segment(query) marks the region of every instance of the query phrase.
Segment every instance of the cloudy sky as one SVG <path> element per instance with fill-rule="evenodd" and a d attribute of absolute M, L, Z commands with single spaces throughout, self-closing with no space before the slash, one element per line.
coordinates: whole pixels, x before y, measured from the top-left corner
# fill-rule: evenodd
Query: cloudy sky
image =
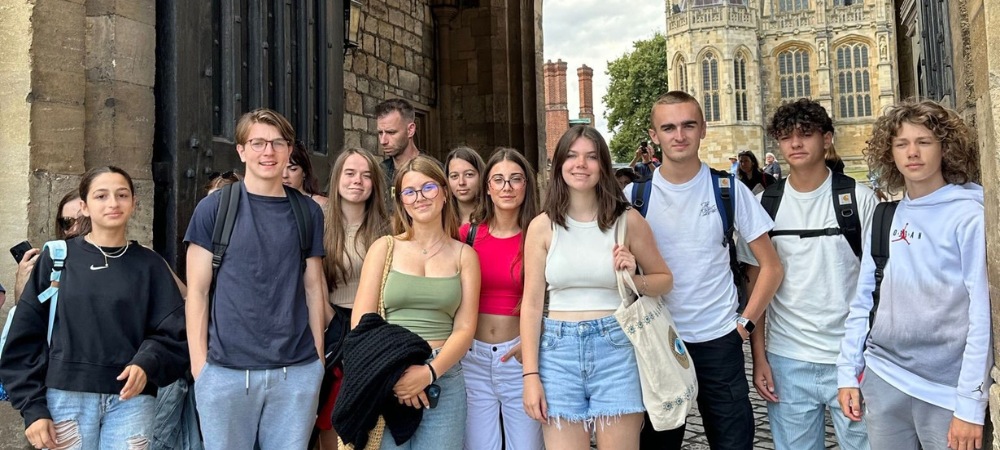
<path fill-rule="evenodd" d="M 657 31 L 665 32 L 665 0 L 631 0 L 627 2 L 602 0 L 543 0 L 543 27 L 544 61 L 561 59 L 567 63 L 567 96 L 570 119 L 578 118 L 579 112 L 579 93 L 576 69 L 585 64 L 594 69 L 594 84 L 593 89 L 596 127 L 610 141 L 602 100 L 608 85 L 607 64 L 632 49 L 632 43 L 637 40 L 649 38 Z"/>

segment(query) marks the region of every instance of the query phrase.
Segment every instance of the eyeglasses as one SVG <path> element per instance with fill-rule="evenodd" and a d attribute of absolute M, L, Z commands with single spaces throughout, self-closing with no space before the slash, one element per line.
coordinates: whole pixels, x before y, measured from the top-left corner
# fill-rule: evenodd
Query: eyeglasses
<path fill-rule="evenodd" d="M 508 179 L 504 179 L 502 175 L 497 175 L 490 178 L 491 185 L 495 190 L 499 191 L 503 190 L 508 183 L 512 189 L 519 189 L 523 187 L 526 181 L 524 176 L 520 175 L 513 175 Z"/>
<path fill-rule="evenodd" d="M 247 142 L 247 145 L 256 152 L 263 152 L 269 143 L 275 152 L 281 152 L 288 151 L 290 147 L 290 141 L 283 139 L 266 140 L 261 138 L 253 139 Z"/>
<path fill-rule="evenodd" d="M 209 176 L 209 180 L 210 182 L 220 178 L 230 181 L 235 182 L 239 181 L 239 178 L 234 171 L 228 171 L 226 172 L 212 172 Z"/>
<path fill-rule="evenodd" d="M 57 219 L 58 224 L 63 231 L 68 231 L 76 224 L 77 218 L 63 217 Z"/>
<path fill-rule="evenodd" d="M 441 188 L 437 183 L 429 182 L 425 184 L 418 190 L 409 187 L 404 189 L 400 193 L 400 197 L 403 204 L 409 205 L 416 202 L 418 193 L 424 198 L 429 200 L 437 197 Z"/>

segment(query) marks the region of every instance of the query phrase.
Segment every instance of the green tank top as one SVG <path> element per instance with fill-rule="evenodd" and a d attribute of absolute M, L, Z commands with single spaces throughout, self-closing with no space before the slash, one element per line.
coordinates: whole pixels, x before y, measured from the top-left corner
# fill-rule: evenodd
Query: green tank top
<path fill-rule="evenodd" d="M 391 269 L 386 282 L 384 294 L 384 303 L 387 322 L 402 326 L 428 341 L 447 339 L 452 332 L 455 314 L 460 305 L 462 297 L 461 280 L 459 273 L 449 277 L 426 277 L 405 274 Z"/>

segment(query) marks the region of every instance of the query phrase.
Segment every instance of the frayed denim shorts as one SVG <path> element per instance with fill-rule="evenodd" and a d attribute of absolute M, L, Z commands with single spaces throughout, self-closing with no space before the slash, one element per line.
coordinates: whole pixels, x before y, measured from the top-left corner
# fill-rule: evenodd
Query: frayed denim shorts
<path fill-rule="evenodd" d="M 613 316 L 599 319 L 575 322 L 544 319 L 544 328 L 540 341 L 539 370 L 548 408 L 548 417 L 558 425 L 560 420 L 583 422 L 586 427 L 597 420 L 613 419 L 622 415 L 646 411 L 643 405 L 638 369 L 633 346 Z"/>

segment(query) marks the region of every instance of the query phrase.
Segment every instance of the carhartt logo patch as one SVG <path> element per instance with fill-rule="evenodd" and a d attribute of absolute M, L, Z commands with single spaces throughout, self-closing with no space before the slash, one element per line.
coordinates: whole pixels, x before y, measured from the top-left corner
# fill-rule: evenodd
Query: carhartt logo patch
<path fill-rule="evenodd" d="M 839 205 L 847 205 L 852 204 L 851 194 L 841 194 L 839 197 Z"/>

